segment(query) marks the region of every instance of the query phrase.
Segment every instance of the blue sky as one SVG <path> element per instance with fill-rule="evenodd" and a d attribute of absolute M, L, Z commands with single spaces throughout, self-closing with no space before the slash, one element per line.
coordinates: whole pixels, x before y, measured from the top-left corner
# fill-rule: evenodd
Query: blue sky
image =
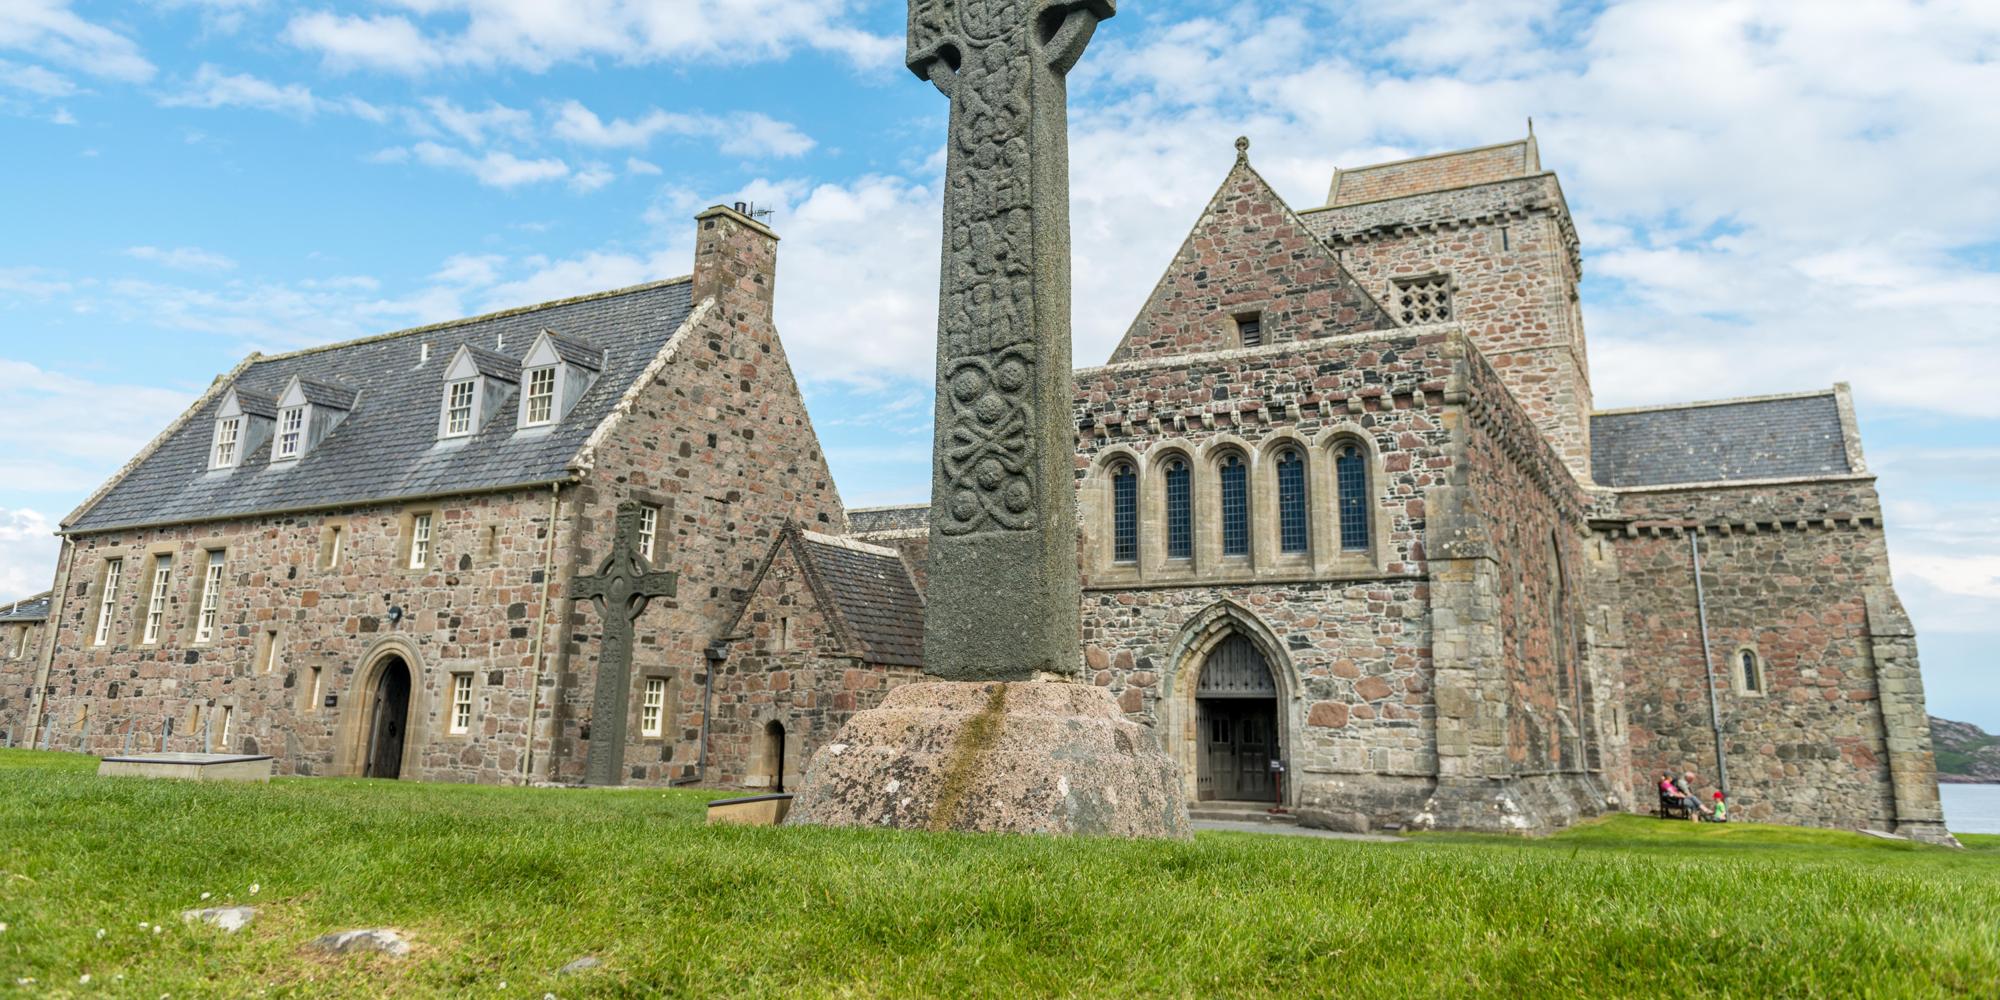
<path fill-rule="evenodd" d="M 40 591 L 53 573 L 53 524 L 243 354 L 313 344 L 687 272 L 695 210 L 740 198 L 768 206 L 782 236 L 779 320 L 845 497 L 851 505 L 925 500 L 943 100 L 902 70 L 900 0 L 430 0 L 289 4 L 268 0 L 0 0 L 0 563 L 0 593 Z M 1299 208 L 1320 203 L 1334 167 L 1516 138 L 1533 115 L 1546 164 L 1559 172 L 1586 247 L 1586 311 L 1598 404 L 1616 406 L 1854 384 L 1872 467 L 1881 474 L 1899 586 L 1919 625 L 1933 710 L 2000 729 L 2000 395 L 1990 384 L 2000 360 L 2000 103 L 1975 97 L 2000 92 L 2000 5 L 1969 0 L 1849 0 L 1839 3 L 1497 0 L 1126 2 L 1072 78 L 1077 360 L 1105 357 L 1248 135 L 1258 168 Z"/>

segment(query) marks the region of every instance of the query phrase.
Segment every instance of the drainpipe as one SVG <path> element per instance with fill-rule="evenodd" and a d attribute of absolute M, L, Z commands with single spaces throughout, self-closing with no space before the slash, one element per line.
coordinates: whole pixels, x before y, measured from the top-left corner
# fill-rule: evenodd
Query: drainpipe
<path fill-rule="evenodd" d="M 557 522 L 561 481 L 551 483 L 551 507 L 547 523 L 548 537 L 545 547 L 541 601 L 531 659 L 530 709 L 525 732 L 525 746 L 522 758 L 522 780 L 525 785 L 532 781 L 532 761 L 539 703 L 539 680 L 542 670 L 551 591 L 553 579 L 553 555 L 558 533 Z"/>
<path fill-rule="evenodd" d="M 1718 768 L 1718 779 L 1721 790 L 1728 795 L 1729 787 L 1724 742 L 1720 720 L 1718 695 L 1714 676 L 1708 618 L 1698 533 L 1691 525 L 1688 530 L 1697 598 L 1704 672 L 1708 687 L 1711 722 Z"/>
<path fill-rule="evenodd" d="M 712 698 L 715 675 L 726 658 L 726 645 L 720 641 L 705 647 L 706 672 L 704 684 L 704 707 L 699 749 L 696 783 L 705 783 L 711 725 Z"/>
<path fill-rule="evenodd" d="M 70 584 L 76 558 L 76 547 L 74 539 L 64 536 L 64 546 L 67 550 L 65 561 L 51 594 L 48 618 L 44 621 L 44 633 L 37 672 L 29 737 L 26 747 L 32 750 L 41 733 L 46 711 L 46 696 L 48 681 L 57 647 L 63 612 L 67 610 Z M 86 603 L 83 628 L 91 627 Z"/>

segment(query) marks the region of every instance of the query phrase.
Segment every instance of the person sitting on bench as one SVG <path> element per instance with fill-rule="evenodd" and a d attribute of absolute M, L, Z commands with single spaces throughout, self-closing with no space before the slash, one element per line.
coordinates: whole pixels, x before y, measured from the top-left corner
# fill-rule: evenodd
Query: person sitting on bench
<path fill-rule="evenodd" d="M 1659 796 L 1661 818 L 1694 818 L 1695 813 L 1687 807 L 1687 800 L 1675 782 L 1671 774 L 1663 773 L 1657 785 Z"/>
<path fill-rule="evenodd" d="M 1691 819 L 1698 822 L 1708 818 L 1709 810 L 1692 791 L 1695 781 L 1695 774 L 1691 771 L 1685 773 L 1676 787 L 1689 813 Z"/>

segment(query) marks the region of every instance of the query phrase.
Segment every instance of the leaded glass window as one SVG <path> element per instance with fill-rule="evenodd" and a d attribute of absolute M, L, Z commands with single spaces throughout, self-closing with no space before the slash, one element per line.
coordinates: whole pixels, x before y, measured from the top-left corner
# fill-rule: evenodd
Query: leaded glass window
<path fill-rule="evenodd" d="M 1113 530 L 1114 562 L 1132 563 L 1138 560 L 1138 489 L 1136 472 L 1130 464 L 1121 464 L 1113 471 Z"/>
<path fill-rule="evenodd" d="M 1233 454 L 1223 459 L 1220 466 L 1222 506 L 1223 555 L 1228 556 L 1247 556 L 1250 550 L 1247 475 L 1247 468 L 1241 457 Z"/>
<path fill-rule="evenodd" d="M 1309 546 L 1309 533 L 1307 519 L 1307 492 L 1304 460 L 1300 452 L 1289 450 L 1280 455 L 1277 463 L 1280 539 L 1280 551 L 1287 554 L 1306 553 Z"/>
<path fill-rule="evenodd" d="M 1742 688 L 1746 693 L 1761 693 L 1763 686 L 1760 666 L 1757 654 L 1751 650 L 1743 650 L 1740 655 L 1740 666 L 1742 677 Z"/>
<path fill-rule="evenodd" d="M 1342 447 L 1337 454 L 1335 466 L 1338 498 L 1338 510 L 1341 546 L 1345 551 L 1365 551 L 1369 548 L 1370 530 L 1368 502 L 1368 477 L 1365 454 L 1358 445 L 1349 444 Z"/>
<path fill-rule="evenodd" d="M 1192 557 L 1191 496 L 1191 471 L 1186 460 L 1175 458 L 1167 463 L 1165 477 L 1168 557 L 1172 559 L 1188 559 Z"/>

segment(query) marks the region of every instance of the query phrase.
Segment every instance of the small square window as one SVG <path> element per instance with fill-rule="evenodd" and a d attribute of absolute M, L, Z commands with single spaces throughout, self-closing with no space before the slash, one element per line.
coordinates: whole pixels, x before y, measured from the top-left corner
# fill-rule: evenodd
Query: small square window
<path fill-rule="evenodd" d="M 449 731 L 455 735 L 469 733 L 472 716 L 473 696 L 473 675 L 469 673 L 455 673 L 451 675 L 452 685 L 450 724 Z"/>
<path fill-rule="evenodd" d="M 1261 346 L 1264 342 L 1261 312 L 1237 317 L 1235 321 L 1237 326 L 1241 347 L 1252 347 Z"/>

